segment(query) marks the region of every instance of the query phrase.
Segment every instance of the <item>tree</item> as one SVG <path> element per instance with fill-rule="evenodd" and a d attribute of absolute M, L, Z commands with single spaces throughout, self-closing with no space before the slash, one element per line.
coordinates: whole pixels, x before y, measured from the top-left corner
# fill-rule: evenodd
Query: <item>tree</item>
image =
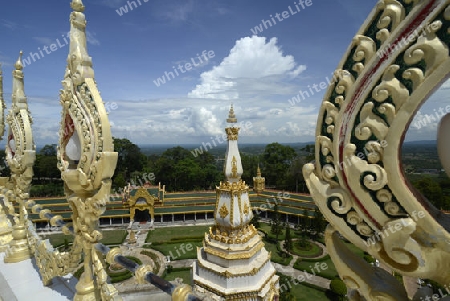
<path fill-rule="evenodd" d="M 284 183 L 287 176 L 287 173 L 292 162 L 296 156 L 296 152 L 293 148 L 289 146 L 285 146 L 278 143 L 273 143 L 266 146 L 262 157 L 263 163 L 263 172 L 266 179 L 266 185 L 275 185 L 278 187 L 285 185 Z"/>
<path fill-rule="evenodd" d="M 141 172 L 146 161 L 146 156 L 141 153 L 140 148 L 129 140 L 125 138 L 121 139 L 117 138 L 113 138 L 114 142 L 114 149 L 118 154 L 118 158 L 116 170 L 116 173 L 125 172 L 124 176 L 126 180 L 128 180 L 132 172 L 137 171 Z"/>
<path fill-rule="evenodd" d="M 315 158 L 315 145 L 313 144 L 309 145 L 307 145 L 303 148 L 300 150 L 303 151 L 306 153 L 305 162 L 310 162 L 314 160 Z"/>
<path fill-rule="evenodd" d="M 9 168 L 6 162 L 6 157 L 5 150 L 0 150 L 0 173 L 2 177 L 9 177 L 11 173 Z"/>
<path fill-rule="evenodd" d="M 286 226 L 285 242 L 284 245 L 285 250 L 289 252 L 292 251 L 293 243 L 292 245 L 292 240 L 290 232 L 290 227 L 288 223 Z"/>
<path fill-rule="evenodd" d="M 347 293 L 347 288 L 345 284 L 342 280 L 337 278 L 338 279 L 335 279 L 331 280 L 330 287 L 331 292 L 334 293 L 337 298 L 333 298 L 340 301 L 341 300 L 346 300 L 345 297 L 345 296 Z"/>
<path fill-rule="evenodd" d="M 288 189 L 295 190 L 295 192 L 299 192 L 299 190 L 302 192 L 308 192 L 306 185 L 306 183 L 304 179 L 302 170 L 305 163 L 304 159 L 300 157 L 296 157 L 293 161 L 288 171 L 288 176 L 286 180 L 286 186 Z"/>
<path fill-rule="evenodd" d="M 282 301 L 295 301 L 296 299 L 291 292 L 292 283 L 291 285 L 292 280 L 291 277 L 285 275 L 280 273 L 276 273 L 279 277 L 280 296 L 279 300 Z"/>
<path fill-rule="evenodd" d="M 57 155 L 56 144 L 51 144 L 53 145 L 46 145 L 40 150 L 39 154 L 45 156 L 55 156 Z"/>
<path fill-rule="evenodd" d="M 54 144 L 52 145 L 46 145 L 41 149 L 37 155 L 33 170 L 34 172 L 34 176 L 37 177 L 39 182 L 43 178 L 51 182 L 55 179 L 60 179 L 61 174 L 57 167 L 57 156 L 56 145 Z"/>
<path fill-rule="evenodd" d="M 154 163 L 154 171 L 156 179 L 166 185 L 166 191 L 184 191 L 204 189 L 208 189 L 213 187 L 220 182 L 220 174 L 214 163 L 215 161 L 213 156 L 207 152 L 194 157 L 190 151 L 179 146 L 165 150 L 161 155 Z"/>
<path fill-rule="evenodd" d="M 414 187 L 420 191 L 433 205 L 439 209 L 443 209 L 445 210 L 450 209 L 450 205 L 447 201 L 447 199 L 444 195 L 441 187 L 437 181 L 435 181 L 429 177 L 424 178 L 419 180 L 413 183 Z"/>
<path fill-rule="evenodd" d="M 282 231 L 282 223 L 280 217 L 280 215 L 278 209 L 278 204 L 275 204 L 273 214 L 274 212 L 273 217 L 271 221 L 271 233 L 276 235 L 276 241 L 278 241 L 279 235 Z"/>
<path fill-rule="evenodd" d="M 253 214 L 253 216 L 250 222 L 255 228 L 259 228 L 260 226 L 260 218 L 259 214 Z"/>
<path fill-rule="evenodd" d="M 313 228 L 315 232 L 316 237 L 317 236 L 323 233 L 325 229 L 326 225 L 326 221 L 323 216 L 323 215 L 317 206 L 314 212 L 314 224 Z"/>
<path fill-rule="evenodd" d="M 309 249 L 311 246 L 309 240 L 307 238 L 307 232 L 305 231 L 304 230 L 301 234 L 300 239 L 298 243 L 300 248 L 303 249 Z"/>
<path fill-rule="evenodd" d="M 300 218 L 300 227 L 303 233 L 304 232 L 307 230 L 309 222 L 309 217 L 308 219 L 309 213 L 308 215 L 308 210 L 305 208 L 302 213 L 302 216 Z"/>
<path fill-rule="evenodd" d="M 260 161 L 260 157 L 257 155 L 252 155 L 244 154 L 240 153 L 243 169 L 243 173 L 241 177 L 244 182 L 248 183 L 252 183 L 253 181 L 253 177 L 257 176 L 256 175 L 257 168 Z"/>

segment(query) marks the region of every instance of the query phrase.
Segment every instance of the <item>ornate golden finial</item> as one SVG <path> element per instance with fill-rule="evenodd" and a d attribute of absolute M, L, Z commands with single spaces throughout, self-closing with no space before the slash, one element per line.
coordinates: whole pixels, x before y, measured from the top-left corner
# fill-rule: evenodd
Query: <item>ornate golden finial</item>
<path fill-rule="evenodd" d="M 227 120 L 228 123 L 237 123 L 237 119 L 234 112 L 233 108 L 233 104 L 232 103 L 230 108 L 229 115 L 229 116 Z"/>
<path fill-rule="evenodd" d="M 260 167 L 258 163 L 257 172 L 257 177 L 261 177 L 262 174 L 261 173 Z"/>
<path fill-rule="evenodd" d="M 82 0 L 74 0 L 71 2 L 71 6 L 74 11 L 79 12 L 84 12 L 85 8 L 84 4 L 83 6 Z"/>
<path fill-rule="evenodd" d="M 1 63 L 0 64 L 0 140 L 1 140 L 4 134 L 5 123 L 4 122 L 4 109 L 6 109 L 6 107 L 3 96 L 3 78 L 2 74 Z"/>
<path fill-rule="evenodd" d="M 20 51 L 19 57 L 16 62 L 15 65 L 15 69 L 18 70 L 23 70 L 23 66 L 22 59 L 23 51 Z"/>
<path fill-rule="evenodd" d="M 22 107 L 27 108 L 26 98 L 24 90 L 24 78 L 22 58 L 23 53 L 21 50 L 19 56 L 15 64 L 15 70 L 12 71 L 13 77 L 12 100 L 13 106 L 21 104 L 19 105 Z"/>
<path fill-rule="evenodd" d="M 3 78 L 2 74 L 1 61 L 0 63 L 0 101 L 3 101 Z"/>
<path fill-rule="evenodd" d="M 92 60 L 88 53 L 87 49 L 86 26 L 87 24 L 85 16 L 83 12 L 85 8 L 81 0 L 72 0 L 71 5 L 74 11 L 71 13 L 70 20 L 71 25 L 70 34 L 70 39 L 69 54 L 67 59 L 68 65 L 66 71 L 66 77 L 70 74 L 72 75 L 72 79 L 75 85 L 81 85 L 86 78 L 94 78 L 94 71 L 92 67 Z"/>

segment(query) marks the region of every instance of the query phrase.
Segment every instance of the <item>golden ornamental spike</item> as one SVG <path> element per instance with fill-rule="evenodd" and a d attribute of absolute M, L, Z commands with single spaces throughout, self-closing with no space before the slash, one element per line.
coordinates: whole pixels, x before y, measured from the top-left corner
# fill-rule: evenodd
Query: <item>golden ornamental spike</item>
<path fill-rule="evenodd" d="M 8 245 L 12 239 L 12 233 L 11 224 L 7 217 L 7 213 L 9 213 L 7 202 L 4 195 L 1 196 L 0 203 L 0 252 L 7 250 Z M 4 111 L 6 107 L 3 96 L 3 78 L 2 74 L 1 63 L 0 64 L 0 125 L 0 140 L 4 139 L 3 138 L 5 126 L 4 115 Z M 3 194 L 3 190 L 6 192 L 9 190 L 6 188 L 9 178 L 5 177 L 0 177 L 0 194 Z"/>
<path fill-rule="evenodd" d="M 233 104 L 232 103 L 229 111 L 229 116 L 227 120 L 228 123 L 237 123 L 237 119 L 234 112 L 233 108 Z"/>
<path fill-rule="evenodd" d="M 103 260 L 92 246 L 100 241 L 102 235 L 98 229 L 99 218 L 105 210 L 110 195 L 111 181 L 117 162 L 117 154 L 114 150 L 108 117 L 94 79 L 94 72 L 92 68 L 92 61 L 87 52 L 86 35 L 86 22 L 84 12 L 84 6 L 81 0 L 73 0 L 71 4 L 73 10 L 71 14 L 70 45 L 65 77 L 62 82 L 63 88 L 60 94 L 60 101 L 62 108 L 57 157 L 62 179 L 65 183 L 65 193 L 69 204 L 73 212 L 72 217 L 75 236 L 73 247 L 82 250 L 84 257 L 84 271 L 76 287 L 77 292 L 74 300 L 80 301 L 95 300 L 99 297 L 103 300 L 119 300 L 116 289 L 106 282 L 105 271 Z"/>
<path fill-rule="evenodd" d="M 334 79 L 325 95 L 319 114 L 316 132 L 316 163 L 304 165 L 303 173 L 312 197 L 330 224 L 325 234 L 325 241 L 330 255 L 340 276 L 351 290 L 352 299 L 402 301 L 410 300 L 404 288 L 391 273 L 370 265 L 352 253 L 342 242 L 341 235 L 378 260 L 385 268 L 405 276 L 433 280 L 444 286 L 450 284 L 450 270 L 441 267 L 450 266 L 450 221 L 448 215 L 444 214 L 413 188 L 407 179 L 401 161 L 401 149 L 408 128 L 416 113 L 430 95 L 450 77 L 449 33 L 450 9 L 449 1 L 437 0 L 433 1 L 380 1 L 373 10 L 350 44 L 335 73 Z M 443 166 L 450 170 L 449 154 L 450 142 L 448 135 L 450 119 L 448 114 L 441 122 L 438 134 L 438 149 L 440 158 L 446 157 Z M 422 300 L 420 290 L 413 300 Z"/>
<path fill-rule="evenodd" d="M 3 78 L 2 74 L 1 63 L 0 64 L 0 140 L 4 139 L 3 138 L 5 127 L 4 112 L 6 108 L 3 92 Z"/>
<path fill-rule="evenodd" d="M 265 177 L 262 177 L 262 175 L 259 164 L 258 164 L 256 177 L 253 177 L 253 191 L 258 195 L 265 190 Z"/>
<path fill-rule="evenodd" d="M 28 243 L 27 236 L 27 222 L 26 211 L 24 204 L 28 200 L 30 187 L 33 175 L 33 167 L 36 157 L 31 125 L 32 125 L 32 119 L 29 111 L 24 89 L 24 79 L 22 59 L 22 51 L 21 51 L 13 72 L 12 106 L 7 117 L 8 127 L 9 125 L 6 149 L 6 159 L 11 170 L 11 182 L 13 189 L 12 201 L 18 203 L 19 213 L 15 218 L 15 222 L 12 233 L 13 239 L 10 244 L 4 261 L 8 263 L 18 262 L 32 257 L 31 250 Z"/>

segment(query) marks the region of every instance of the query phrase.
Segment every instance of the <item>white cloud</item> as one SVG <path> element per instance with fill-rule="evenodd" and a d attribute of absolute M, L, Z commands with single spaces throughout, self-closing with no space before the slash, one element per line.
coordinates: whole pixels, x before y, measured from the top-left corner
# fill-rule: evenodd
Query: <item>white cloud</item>
<path fill-rule="evenodd" d="M 100 41 L 96 38 L 96 33 L 88 31 L 86 31 L 86 38 L 88 43 L 92 45 L 100 45 Z"/>
<path fill-rule="evenodd" d="M 2 19 L 1 22 L 2 26 L 7 28 L 11 30 L 15 30 L 17 27 L 17 23 L 4 19 Z"/>
<path fill-rule="evenodd" d="M 189 16 L 194 10 L 194 1 L 190 0 L 185 1 L 174 4 L 169 7 L 166 7 L 165 10 L 160 13 L 161 17 L 170 21 L 177 22 L 183 21 L 187 21 Z"/>
<path fill-rule="evenodd" d="M 44 45 L 49 45 L 55 42 L 55 39 L 52 39 L 48 37 L 34 37 L 32 38 L 41 44 Z"/>
<path fill-rule="evenodd" d="M 231 50 L 229 55 L 223 59 L 221 63 L 210 70 L 201 74 L 201 84 L 197 85 L 195 89 L 190 92 L 188 96 L 195 98 L 209 98 L 229 100 L 258 95 L 279 94 L 288 94 L 292 93 L 292 87 L 284 81 L 288 78 L 296 77 L 307 68 L 303 65 L 297 65 L 293 56 L 283 54 L 280 46 L 277 45 L 277 38 L 273 38 L 266 43 L 266 37 L 253 36 L 240 39 Z"/>
<path fill-rule="evenodd" d="M 126 4 L 127 0 L 98 0 L 97 3 L 98 4 L 111 8 L 118 8 L 123 5 Z"/>

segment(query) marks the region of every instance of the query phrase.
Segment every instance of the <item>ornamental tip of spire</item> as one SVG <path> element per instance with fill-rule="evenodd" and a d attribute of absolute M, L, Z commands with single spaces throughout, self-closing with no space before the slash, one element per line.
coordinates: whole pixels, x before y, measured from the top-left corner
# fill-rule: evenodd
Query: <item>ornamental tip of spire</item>
<path fill-rule="evenodd" d="M 24 52 L 20 51 L 19 57 L 15 64 L 15 69 L 17 70 L 21 70 L 23 69 L 22 58 L 23 53 Z"/>
<path fill-rule="evenodd" d="M 261 172 L 259 164 L 258 163 L 257 172 L 257 177 L 261 177 Z"/>
<path fill-rule="evenodd" d="M 71 5 L 71 7 L 74 11 L 79 12 L 84 12 L 85 8 L 85 7 L 82 2 L 82 0 L 72 0 Z"/>
<path fill-rule="evenodd" d="M 234 113 L 233 106 L 233 105 L 232 103 L 229 111 L 229 115 L 227 121 L 229 123 L 237 123 L 237 119 Z"/>

